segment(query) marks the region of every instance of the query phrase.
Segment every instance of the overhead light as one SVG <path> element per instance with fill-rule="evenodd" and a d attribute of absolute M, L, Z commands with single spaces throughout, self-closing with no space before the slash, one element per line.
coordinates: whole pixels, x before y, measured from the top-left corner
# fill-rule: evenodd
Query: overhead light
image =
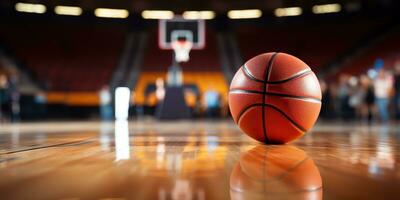
<path fill-rule="evenodd" d="M 292 16 L 297 16 L 302 14 L 302 8 L 300 7 L 289 7 L 285 8 L 279 8 L 275 9 L 275 16 L 279 17 Z"/>
<path fill-rule="evenodd" d="M 70 6 L 57 6 L 54 8 L 54 12 L 59 15 L 65 15 L 78 16 L 82 14 L 82 9 L 80 7 Z"/>
<path fill-rule="evenodd" d="M 172 19 L 174 17 L 174 13 L 172 11 L 166 10 L 143 10 L 141 14 L 144 19 Z"/>
<path fill-rule="evenodd" d="M 331 13 L 340 12 L 341 10 L 341 5 L 339 4 L 326 4 L 324 5 L 316 5 L 312 7 L 312 10 L 314 14 L 318 14 Z"/>
<path fill-rule="evenodd" d="M 15 10 L 19 12 L 36 13 L 41 14 L 46 12 L 46 7 L 44 5 L 40 4 L 21 3 L 20 3 L 16 3 L 15 6 Z"/>
<path fill-rule="evenodd" d="M 215 16 L 215 12 L 213 11 L 184 11 L 182 15 L 184 19 L 202 19 L 206 20 L 213 19 Z"/>
<path fill-rule="evenodd" d="M 95 15 L 96 17 L 109 18 L 126 18 L 130 15 L 129 14 L 128 10 L 124 9 L 120 9 L 102 8 L 99 8 L 95 9 Z"/>
<path fill-rule="evenodd" d="M 262 16 L 262 11 L 258 9 L 249 9 L 245 10 L 232 10 L 228 11 L 228 17 L 231 19 L 243 19 L 258 18 Z"/>

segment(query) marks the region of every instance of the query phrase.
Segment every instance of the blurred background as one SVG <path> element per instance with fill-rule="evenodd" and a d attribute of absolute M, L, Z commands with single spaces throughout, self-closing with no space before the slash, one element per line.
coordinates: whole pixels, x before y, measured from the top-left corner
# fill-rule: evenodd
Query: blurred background
<path fill-rule="evenodd" d="M 300 58 L 309 65 L 319 78 L 323 94 L 321 120 L 350 120 L 366 122 L 386 122 L 400 118 L 400 42 L 399 3 L 394 0 L 350 0 L 344 1 L 318 0 L 278 0 L 272 1 L 250 0 L 213 0 L 195 1 L 173 0 L 120 0 L 116 1 L 78 0 L 67 1 L 63 0 L 2 0 L 0 4 L 0 119 L 2 123 L 25 121 L 80 120 L 114 119 L 116 87 L 129 87 L 129 119 L 157 116 L 157 108 L 165 98 L 165 87 L 173 51 L 159 48 L 159 19 L 169 19 L 179 15 L 186 19 L 205 19 L 205 45 L 203 49 L 190 51 L 190 60 L 181 64 L 184 103 L 189 110 L 188 118 L 229 118 L 227 95 L 230 81 L 236 71 L 250 58 L 264 52 L 285 52 Z"/>

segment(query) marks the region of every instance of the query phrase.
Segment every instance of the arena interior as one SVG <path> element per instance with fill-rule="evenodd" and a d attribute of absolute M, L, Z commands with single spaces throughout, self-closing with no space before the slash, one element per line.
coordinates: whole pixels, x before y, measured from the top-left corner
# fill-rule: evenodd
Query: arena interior
<path fill-rule="evenodd" d="M 400 199 L 400 3 L 394 0 L 276 0 L 272 1 L 252 0 L 211 0 L 195 1 L 173 0 L 124 0 L 110 1 L 88 0 L 2 0 L 0 4 L 0 199 L 200 199 Z M 301 137 L 285 144 L 265 144 L 248 137 L 232 117 L 229 105 L 230 84 L 237 71 L 244 69 L 246 61 L 256 56 L 268 52 L 286 53 L 297 57 L 309 66 L 318 79 L 322 97 L 318 120 L 310 130 L 303 132 Z M 281 126 L 274 129 L 285 136 L 287 128 Z M 256 127 L 258 118 L 247 122 L 252 127 Z M 302 113 L 296 116 L 286 116 L 302 121 Z M 299 108 L 288 106 L 288 113 Z"/>

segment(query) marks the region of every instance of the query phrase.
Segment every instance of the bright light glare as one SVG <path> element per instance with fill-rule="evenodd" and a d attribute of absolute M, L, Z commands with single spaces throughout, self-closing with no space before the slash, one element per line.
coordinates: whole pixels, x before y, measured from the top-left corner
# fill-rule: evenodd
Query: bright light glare
<path fill-rule="evenodd" d="M 215 12 L 213 11 L 185 11 L 182 15 L 184 19 L 193 19 L 191 20 L 198 19 L 202 19 L 207 20 L 215 18 Z"/>
<path fill-rule="evenodd" d="M 174 13 L 172 11 L 166 10 L 144 10 L 141 14 L 144 19 L 172 19 L 174 17 Z"/>
<path fill-rule="evenodd" d="M 314 12 L 312 13 L 318 14 L 331 13 L 340 12 L 341 9 L 341 5 L 339 4 L 327 4 L 323 5 L 317 5 L 313 6 L 312 11 Z"/>
<path fill-rule="evenodd" d="M 275 16 L 279 17 L 290 16 L 297 16 L 302 14 L 302 8 L 298 7 L 289 7 L 285 8 L 279 8 L 275 9 Z"/>
<path fill-rule="evenodd" d="M 82 14 L 82 9 L 80 7 L 70 6 L 57 6 L 54 8 L 54 12 L 59 15 L 65 15 L 78 16 Z"/>
<path fill-rule="evenodd" d="M 232 10 L 228 11 L 228 17 L 231 19 L 243 19 L 258 18 L 262 16 L 262 11 L 258 9 L 250 9 L 246 10 Z"/>
<path fill-rule="evenodd" d="M 102 8 L 99 8 L 95 9 L 95 15 L 96 17 L 109 18 L 126 18 L 130 15 L 129 14 L 128 10 L 122 9 L 118 9 Z"/>
<path fill-rule="evenodd" d="M 129 88 L 125 87 L 117 87 L 115 91 L 115 118 L 118 120 L 127 120 L 128 118 L 129 104 L 130 96 L 130 92 Z"/>
<path fill-rule="evenodd" d="M 18 4 L 15 4 L 15 10 L 19 12 L 36 13 L 41 14 L 46 12 L 46 7 L 44 5 L 40 4 L 21 3 L 16 3 Z"/>

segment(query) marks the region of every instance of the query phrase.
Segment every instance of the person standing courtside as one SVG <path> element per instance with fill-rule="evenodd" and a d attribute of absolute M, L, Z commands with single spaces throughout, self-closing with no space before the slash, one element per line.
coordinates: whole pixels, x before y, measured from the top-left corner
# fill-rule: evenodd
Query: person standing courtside
<path fill-rule="evenodd" d="M 381 122 L 385 122 L 389 121 L 389 112 L 388 108 L 389 104 L 390 94 L 393 85 L 392 78 L 388 72 L 384 69 L 383 68 L 379 70 L 378 75 L 374 81 L 374 91 L 376 99 L 375 98 L 375 103 L 378 109 L 378 112 Z"/>
<path fill-rule="evenodd" d="M 365 95 L 361 105 L 361 121 L 364 122 L 368 122 L 368 124 L 372 123 L 373 113 L 374 106 L 375 100 L 374 88 L 372 82 L 372 81 L 367 75 L 363 75 L 361 76 L 360 77 L 360 87 L 362 87 L 365 91 Z"/>
<path fill-rule="evenodd" d="M 9 80 L 9 84 L 8 86 L 10 95 L 11 117 L 11 121 L 14 122 L 18 122 L 20 119 L 21 108 L 20 105 L 20 99 L 19 82 L 19 77 L 15 74 L 14 74 L 10 76 Z"/>
<path fill-rule="evenodd" d="M 351 108 L 349 105 L 350 89 L 349 82 L 350 76 L 346 74 L 342 74 L 339 78 L 339 83 L 338 88 L 337 95 L 339 102 L 339 115 L 343 120 L 347 120 L 351 118 Z"/>
<path fill-rule="evenodd" d="M 5 109 L 7 102 L 7 95 L 8 83 L 6 75 L 0 74 L 0 122 L 4 121 L 5 119 L 5 115 L 6 109 Z"/>
<path fill-rule="evenodd" d="M 100 107 L 100 111 L 101 119 L 106 121 L 107 120 L 111 120 L 113 116 L 113 111 L 111 103 L 112 103 L 112 98 L 110 90 L 108 85 L 104 85 L 99 92 Z"/>
<path fill-rule="evenodd" d="M 395 65 L 395 69 L 394 86 L 395 91 L 394 102 L 396 114 L 396 119 L 400 120 L 400 60 L 398 60 Z"/>

